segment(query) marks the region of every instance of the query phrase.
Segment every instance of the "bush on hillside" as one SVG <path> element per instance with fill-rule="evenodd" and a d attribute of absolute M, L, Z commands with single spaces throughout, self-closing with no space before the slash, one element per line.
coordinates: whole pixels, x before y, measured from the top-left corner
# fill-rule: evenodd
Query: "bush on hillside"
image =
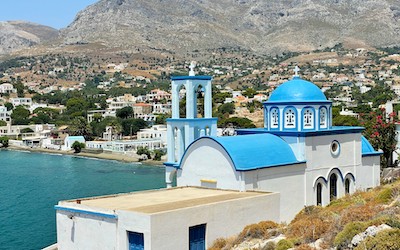
<path fill-rule="evenodd" d="M 291 241 L 284 239 L 280 240 L 276 245 L 276 246 L 275 250 L 286 250 L 294 247 L 294 245 Z"/>
<path fill-rule="evenodd" d="M 384 230 L 372 237 L 368 237 L 365 241 L 360 243 L 354 250 L 374 249 L 396 250 L 400 249 L 400 229 L 390 229 L 388 230 Z"/>
<path fill-rule="evenodd" d="M 346 249 L 349 244 L 350 244 L 353 237 L 359 233 L 365 231 L 368 226 L 363 222 L 349 222 L 339 234 L 337 234 L 334 240 L 334 245 L 339 249 Z"/>

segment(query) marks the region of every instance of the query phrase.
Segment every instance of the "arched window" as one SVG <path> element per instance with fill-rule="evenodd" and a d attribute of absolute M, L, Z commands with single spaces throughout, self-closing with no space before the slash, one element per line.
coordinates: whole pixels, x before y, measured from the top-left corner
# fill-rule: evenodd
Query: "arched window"
<path fill-rule="evenodd" d="M 314 117 L 314 113 L 312 109 L 310 108 L 306 108 L 303 113 L 303 128 L 306 129 L 313 129 L 314 127 L 314 120 L 313 122 Z"/>
<path fill-rule="evenodd" d="M 337 176 L 336 174 L 332 174 L 330 177 L 329 181 L 330 191 L 330 201 L 331 201 L 337 198 Z"/>
<path fill-rule="evenodd" d="M 271 112 L 271 128 L 278 128 L 279 124 L 279 110 L 276 108 L 272 108 L 270 114 Z"/>
<path fill-rule="evenodd" d="M 320 128 L 326 128 L 327 126 L 327 109 L 325 107 L 321 107 L 323 108 L 320 108 L 319 119 L 320 117 Z"/>
<path fill-rule="evenodd" d="M 346 178 L 345 183 L 345 194 L 350 194 L 350 179 L 348 178 Z"/>
<path fill-rule="evenodd" d="M 285 111 L 285 115 L 284 126 L 286 128 L 295 128 L 296 126 L 296 119 L 295 110 L 293 108 L 289 108 Z"/>
<path fill-rule="evenodd" d="M 317 195 L 317 205 L 320 206 L 322 205 L 322 185 L 323 184 L 319 183 L 317 185 L 317 191 L 316 189 Z"/>

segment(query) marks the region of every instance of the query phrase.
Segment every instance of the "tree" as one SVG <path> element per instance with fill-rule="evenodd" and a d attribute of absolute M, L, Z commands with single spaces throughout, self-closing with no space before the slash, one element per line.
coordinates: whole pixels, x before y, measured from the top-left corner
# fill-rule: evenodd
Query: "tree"
<path fill-rule="evenodd" d="M 218 107 L 218 112 L 222 113 L 223 114 L 233 114 L 235 111 L 235 105 L 232 103 L 225 103 Z"/>
<path fill-rule="evenodd" d="M 1 120 L 0 121 L 0 126 L 6 126 L 7 124 L 5 121 Z"/>
<path fill-rule="evenodd" d="M 13 109 L 14 107 L 12 103 L 8 102 L 7 101 L 4 105 L 7 109 L 7 111 L 9 111 Z"/>
<path fill-rule="evenodd" d="M 167 118 L 171 118 L 171 114 L 160 114 L 156 116 L 156 119 L 155 124 L 166 124 L 166 120 Z"/>
<path fill-rule="evenodd" d="M 256 92 L 253 88 L 247 88 L 243 93 L 243 95 L 249 98 L 253 98 L 255 94 L 256 96 L 257 92 L 257 90 Z"/>
<path fill-rule="evenodd" d="M 75 117 L 71 122 L 69 126 L 69 131 L 71 135 L 76 136 L 84 136 L 86 139 L 91 136 L 92 133 L 91 128 L 84 117 Z"/>
<path fill-rule="evenodd" d="M 74 149 L 74 153 L 80 153 L 83 148 L 85 148 L 85 143 L 82 143 L 78 141 L 75 141 L 72 145 L 71 147 Z"/>
<path fill-rule="evenodd" d="M 137 152 L 136 152 L 138 156 L 145 154 L 147 157 L 147 159 L 151 159 L 151 154 L 149 149 L 145 147 L 138 147 Z"/>
<path fill-rule="evenodd" d="M 88 104 L 84 98 L 80 97 L 75 97 L 69 99 L 66 104 L 66 113 L 74 117 L 79 116 L 84 116 L 88 106 Z"/>
<path fill-rule="evenodd" d="M 139 130 L 144 128 L 147 127 L 147 122 L 142 119 L 138 119 L 130 118 L 132 119 L 128 119 L 122 120 L 121 124 L 122 124 L 123 135 L 127 136 L 130 135 L 136 134 Z"/>
<path fill-rule="evenodd" d="M 153 151 L 154 155 L 153 159 L 156 161 L 161 161 L 161 157 L 166 154 L 165 151 L 159 150 L 157 149 Z"/>
<path fill-rule="evenodd" d="M 383 155 L 381 157 L 381 167 L 388 167 L 393 165 L 393 153 L 396 148 L 397 141 L 396 138 L 396 123 L 397 121 L 394 113 L 387 115 L 384 109 L 380 109 L 375 112 L 368 113 L 361 116 L 361 123 L 365 128 L 363 134 L 369 141 L 376 150 L 380 149 L 383 151 Z"/>
<path fill-rule="evenodd" d="M 17 106 L 13 111 L 11 115 L 12 120 L 12 124 L 17 125 L 25 125 L 29 124 L 29 119 L 30 111 L 25 108 L 22 106 Z"/>
<path fill-rule="evenodd" d="M 129 106 L 128 106 L 117 110 L 116 112 L 116 116 L 122 119 L 132 118 L 134 114 L 133 112 L 133 108 Z"/>

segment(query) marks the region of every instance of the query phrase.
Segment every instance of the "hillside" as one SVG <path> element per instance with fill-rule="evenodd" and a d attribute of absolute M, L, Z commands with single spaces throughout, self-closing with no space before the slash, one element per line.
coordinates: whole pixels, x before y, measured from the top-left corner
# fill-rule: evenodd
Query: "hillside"
<path fill-rule="evenodd" d="M 22 49 L 31 47 L 35 45 L 47 43 L 52 41 L 58 37 L 58 30 L 54 29 L 50 27 L 28 22 L 20 21 L 9 21 L 7 22 L 0 22 L 0 54 L 6 54 Z"/>
<path fill-rule="evenodd" d="M 243 249 L 281 250 L 292 248 L 305 250 L 310 249 L 331 249 L 335 247 L 339 249 L 355 249 L 359 250 L 368 249 L 400 249 L 400 180 L 395 183 L 384 185 L 367 192 L 359 192 L 334 201 L 326 207 L 305 207 L 295 218 L 291 223 L 287 225 L 270 222 L 262 222 L 245 227 L 239 235 L 226 239 L 222 238 L 215 241 L 210 250 L 226 249 L 245 250 Z"/>
<path fill-rule="evenodd" d="M 133 51 L 154 50 L 182 54 L 193 51 L 220 48 L 242 48 L 251 50 L 258 53 L 276 53 L 282 51 L 305 51 L 330 47 L 338 43 L 344 43 L 350 46 L 388 46 L 400 44 L 400 7 L 400 0 L 386 0 L 380 1 L 366 0 L 340 0 L 330 1 L 324 0 L 272 1 L 256 0 L 221 0 L 217 1 L 205 0 L 102 0 L 78 13 L 74 21 L 66 28 L 61 31 L 64 44 L 77 44 L 100 43 L 108 47 L 121 48 Z"/>

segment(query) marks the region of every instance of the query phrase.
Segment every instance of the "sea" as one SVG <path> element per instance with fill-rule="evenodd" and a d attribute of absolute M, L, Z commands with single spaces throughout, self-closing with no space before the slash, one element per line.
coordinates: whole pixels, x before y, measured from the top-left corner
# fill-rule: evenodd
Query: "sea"
<path fill-rule="evenodd" d="M 137 163 L 124 163 L 115 161 L 95 159 L 63 155 L 38 153 L 9 150 L 0 150 L 0 249 L 4 250 L 25 249 L 40 249 L 50 245 L 56 243 L 56 230 L 55 211 L 54 207 L 60 200 L 64 200 L 135 191 L 165 187 L 165 175 L 162 167 L 148 165 Z"/>

